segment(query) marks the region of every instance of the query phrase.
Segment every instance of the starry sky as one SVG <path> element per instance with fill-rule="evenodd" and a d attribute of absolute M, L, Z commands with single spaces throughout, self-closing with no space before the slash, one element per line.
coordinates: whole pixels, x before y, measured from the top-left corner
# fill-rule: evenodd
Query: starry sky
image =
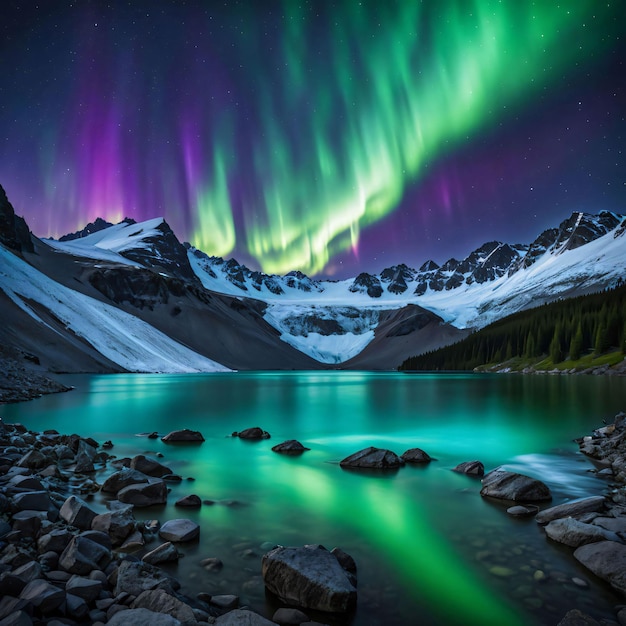
<path fill-rule="evenodd" d="M 178 236 L 211 254 L 230 257 L 273 274 L 299 269 L 313 275 L 341 278 L 403 262 L 416 267 L 429 258 L 441 263 L 453 255 L 459 259 L 487 240 L 526 243 L 576 210 L 626 212 L 626 80 L 623 7 L 622 1 L 572 0 L 312 0 L 170 1 L 23 0 L 3 3 L 0 9 L 0 180 L 14 206 L 38 236 L 58 236 L 76 230 L 99 216 L 111 221 L 165 217 Z"/>

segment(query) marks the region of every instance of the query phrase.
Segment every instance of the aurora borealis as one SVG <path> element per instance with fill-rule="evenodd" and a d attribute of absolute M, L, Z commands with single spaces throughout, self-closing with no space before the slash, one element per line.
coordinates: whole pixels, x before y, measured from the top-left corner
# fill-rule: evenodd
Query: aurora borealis
<path fill-rule="evenodd" d="M 283 273 L 294 269 L 343 277 L 401 262 L 418 265 L 429 257 L 441 262 L 494 238 L 524 243 L 576 210 L 626 212 L 626 165 L 623 152 L 626 105 L 622 13 L 620 2 L 531 2 L 527 0 L 325 1 L 245 1 L 239 2 L 163 1 L 113 2 L 22 2 L 0 9 L 2 36 L 0 46 L 0 182 L 37 236 L 59 236 L 99 217 L 114 221 L 164 216 L 179 237 L 212 254 L 233 257 L 269 272 Z"/>

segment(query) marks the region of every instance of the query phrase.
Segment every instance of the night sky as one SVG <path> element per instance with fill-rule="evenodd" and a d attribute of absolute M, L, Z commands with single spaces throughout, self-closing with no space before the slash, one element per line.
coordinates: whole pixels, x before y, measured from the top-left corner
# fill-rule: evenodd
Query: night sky
<path fill-rule="evenodd" d="M 462 257 L 485 241 L 528 242 L 575 211 L 626 213 L 626 81 L 623 2 L 527 0 L 275 1 L 32 1 L 3 2 L 0 11 L 0 183 L 37 236 L 56 236 L 78 229 L 99 216 L 115 223 L 126 216 L 141 220 L 163 215 L 178 236 L 211 254 L 229 257 L 274 274 L 300 269 L 313 275 L 345 277 L 403 262 L 416 267 L 430 257 L 440 263 L 451 256 Z"/>

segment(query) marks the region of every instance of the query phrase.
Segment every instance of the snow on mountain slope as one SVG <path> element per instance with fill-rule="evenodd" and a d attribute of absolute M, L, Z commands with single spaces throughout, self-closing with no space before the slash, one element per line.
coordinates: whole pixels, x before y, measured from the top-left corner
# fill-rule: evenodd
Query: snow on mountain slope
<path fill-rule="evenodd" d="M 136 372 L 196 372 L 229 371 L 225 367 L 194 352 L 132 315 L 63 286 L 49 278 L 0 245 L 0 287 L 15 304 L 40 323 L 45 323 L 36 313 L 31 303 L 35 303 L 47 309 L 71 331 L 93 346 L 97 351 L 126 370 Z"/>
<path fill-rule="evenodd" d="M 164 222 L 163 218 L 157 218 L 140 223 L 122 222 L 86 236 L 68 241 L 45 240 L 46 244 L 58 250 L 74 255 L 96 260 L 111 261 L 139 267 L 139 263 L 124 257 L 121 253 L 132 249 L 147 248 L 146 239 L 152 237 L 157 237 L 162 233 L 156 228 Z"/>
<path fill-rule="evenodd" d="M 428 293 L 418 298 L 417 303 L 431 310 L 459 328 L 481 328 L 509 314 L 563 297 L 588 293 L 614 285 L 626 275 L 626 230 L 618 228 L 601 237 L 574 249 L 566 249 L 567 241 L 562 247 L 546 251 L 529 267 L 520 269 L 512 274 L 503 276 L 493 282 L 465 285 L 453 290 Z"/>

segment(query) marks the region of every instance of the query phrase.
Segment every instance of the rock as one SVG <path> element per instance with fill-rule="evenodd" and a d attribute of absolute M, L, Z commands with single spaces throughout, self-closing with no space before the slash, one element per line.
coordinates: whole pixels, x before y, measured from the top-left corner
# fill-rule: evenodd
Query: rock
<path fill-rule="evenodd" d="M 50 459 L 38 450 L 32 449 L 19 459 L 15 465 L 18 467 L 33 469 L 40 469 L 46 466 L 50 463 Z"/>
<path fill-rule="evenodd" d="M 114 546 L 122 544 L 135 528 L 136 522 L 132 510 L 132 505 L 129 505 L 124 508 L 108 512 L 95 516 L 92 521 L 91 528 L 108 534 Z"/>
<path fill-rule="evenodd" d="M 602 496 L 592 496 L 575 500 L 559 505 L 545 509 L 538 513 L 535 519 L 540 524 L 546 524 L 553 520 L 568 517 L 575 517 L 584 513 L 591 512 L 597 512 L 604 509 L 606 499 Z"/>
<path fill-rule="evenodd" d="M 18 511 L 23 511 L 27 510 L 32 511 L 47 511 L 53 506 L 47 491 L 30 491 L 16 494 L 12 499 L 14 509 Z"/>
<path fill-rule="evenodd" d="M 172 616 L 178 620 L 183 624 L 196 624 L 196 620 L 191 607 L 161 589 L 143 591 L 131 604 L 131 609 L 144 608 Z"/>
<path fill-rule="evenodd" d="M 622 594 L 626 594 L 626 545 L 617 543 L 613 541 L 601 541 L 584 545 L 575 550 L 574 556 L 582 565 L 607 582 L 616 590 Z"/>
<path fill-rule="evenodd" d="M 159 531 L 159 536 L 166 541 L 177 542 L 186 542 L 194 540 L 199 536 L 200 530 L 199 525 L 191 520 L 182 518 L 166 521 L 161 527 Z"/>
<path fill-rule="evenodd" d="M 571 547 L 577 547 L 587 544 L 605 540 L 610 541 L 620 541 L 619 537 L 614 533 L 595 525 L 581 522 L 575 519 L 571 518 L 557 519 L 550 522 L 545 526 L 546 535 L 553 540 Z"/>
<path fill-rule="evenodd" d="M 372 447 L 368 447 L 357 452 L 345 458 L 340 462 L 340 466 L 346 468 L 377 469 L 393 469 L 398 468 L 404 465 L 404 461 L 393 452 L 389 450 Z"/>
<path fill-rule="evenodd" d="M 67 592 L 66 597 L 66 611 L 68 615 L 80 621 L 87 617 L 89 613 L 89 609 L 88 605 L 84 599 Z M 63 622 L 58 625 L 62 626 Z M 49 621 L 48 624 L 52 624 Z"/>
<path fill-rule="evenodd" d="M 31 582 L 31 581 L 42 577 L 42 566 L 36 561 L 30 561 L 13 570 L 10 575 L 20 578 L 25 583 Z"/>
<path fill-rule="evenodd" d="M 107 626 L 128 626 L 130 623 L 133 626 L 181 626 L 181 622 L 177 619 L 169 615 L 159 613 L 143 608 L 130 609 L 115 613 L 107 622 Z"/>
<path fill-rule="evenodd" d="M 612 517 L 596 517 L 592 523 L 605 529 L 619 534 L 626 535 L 626 517 L 620 517 L 616 518 Z"/>
<path fill-rule="evenodd" d="M 6 616 L 4 619 L 0 620 L 0 626 L 33 626 L 33 621 L 25 611 L 21 610 L 17 610 Z"/>
<path fill-rule="evenodd" d="M 120 593 L 125 592 L 138 597 L 144 590 L 158 589 L 162 589 L 169 593 L 172 593 L 180 588 L 180 584 L 174 579 L 170 577 L 158 568 L 146 563 L 139 561 L 122 560 L 117 571 L 117 579 L 114 590 L 114 595 L 118 597 Z"/>
<path fill-rule="evenodd" d="M 59 562 L 59 566 L 64 570 L 72 574 L 76 574 L 81 575 L 88 574 L 95 569 L 103 569 L 107 566 L 111 559 L 110 551 L 100 544 L 88 538 L 79 535 L 72 538 L 70 542 L 61 555 Z"/>
<path fill-rule="evenodd" d="M 20 532 L 22 535 L 35 538 L 40 531 L 43 521 L 48 519 L 48 513 L 45 511 L 35 511 L 27 510 L 25 511 L 20 511 L 12 516 L 13 529 Z"/>
<path fill-rule="evenodd" d="M 162 441 L 167 443 L 176 442 L 204 442 L 205 440 L 200 432 L 187 429 L 173 431 L 161 438 Z"/>
<path fill-rule="evenodd" d="M 415 464 L 423 464 L 431 462 L 433 459 L 423 450 L 419 448 L 411 448 L 403 453 L 401 457 L 406 463 Z"/>
<path fill-rule="evenodd" d="M 141 472 L 146 475 L 156 477 L 162 477 L 173 472 L 171 469 L 163 465 L 157 461 L 144 456 L 145 455 L 137 455 L 131 459 L 130 468 Z"/>
<path fill-rule="evenodd" d="M 60 517 L 66 522 L 71 525 L 82 530 L 90 529 L 93 520 L 97 514 L 81 499 L 71 494 L 65 501 L 59 512 Z"/>
<path fill-rule="evenodd" d="M 136 530 L 127 537 L 123 544 L 119 547 L 119 551 L 124 553 L 128 553 L 133 552 L 141 548 L 145 545 L 145 541 L 142 534 L 139 530 Z"/>
<path fill-rule="evenodd" d="M 452 471 L 472 476 L 484 476 L 484 467 L 483 463 L 477 460 L 471 461 L 463 462 L 454 467 Z"/>
<path fill-rule="evenodd" d="M 518 501 L 545 501 L 551 499 L 551 494 L 549 488 L 542 482 L 522 474 L 496 469 L 485 475 L 482 481 L 482 488 L 480 492 L 481 496 L 487 496 L 499 499 Z"/>
<path fill-rule="evenodd" d="M 199 564 L 208 571 L 217 571 L 223 569 L 223 563 L 220 558 L 214 557 L 210 557 L 202 560 Z"/>
<path fill-rule="evenodd" d="M 232 610 L 237 608 L 239 604 L 239 597 L 235 595 L 227 594 L 223 595 L 216 595 L 211 597 L 210 603 L 222 610 Z"/>
<path fill-rule="evenodd" d="M 67 582 L 65 586 L 66 592 L 81 598 L 89 603 L 95 601 L 104 587 L 101 581 L 88 578 L 76 575 L 73 575 Z"/>
<path fill-rule="evenodd" d="M 337 612 L 344 613 L 350 610 L 356 602 L 357 592 L 336 557 L 323 547 L 318 545 L 307 545 L 303 547 L 279 547 L 265 554 L 262 559 L 262 574 L 266 588 L 287 604 L 328 612 Z"/>
<path fill-rule="evenodd" d="M 508 508 L 506 513 L 514 517 L 529 517 L 537 514 L 538 510 L 538 507 L 533 505 L 521 506 L 523 505 L 517 505 Z"/>
<path fill-rule="evenodd" d="M 20 598 L 29 602 L 40 611 L 45 614 L 55 610 L 65 601 L 65 594 L 62 590 L 46 581 L 41 579 L 37 579 L 30 582 L 26 585 L 20 594 Z"/>
<path fill-rule="evenodd" d="M 142 558 L 143 561 L 150 564 L 155 565 L 159 563 L 166 562 L 176 561 L 180 556 L 177 549 L 172 542 L 166 542 L 146 554 Z"/>
<path fill-rule="evenodd" d="M 242 439 L 252 440 L 269 439 L 270 435 L 268 432 L 263 430 L 259 427 L 252 427 L 243 430 L 238 433 L 237 432 L 237 436 Z"/>
<path fill-rule="evenodd" d="M 272 447 L 272 451 L 279 453 L 290 454 L 299 454 L 311 449 L 302 445 L 299 441 L 292 439 L 293 440 L 288 440 L 278 444 Z"/>
<path fill-rule="evenodd" d="M 138 484 L 131 484 L 117 492 L 118 500 L 123 503 L 132 504 L 138 507 L 144 507 L 163 504 L 167 503 L 167 487 L 165 483 L 162 479 L 154 478 L 150 478 L 149 482 Z"/>
<path fill-rule="evenodd" d="M 33 476 L 27 475 L 17 475 L 9 480 L 9 484 L 12 488 L 25 489 L 31 491 L 45 491 L 44 487 L 39 479 Z"/>
<path fill-rule="evenodd" d="M 200 508 L 202 504 L 201 499 L 196 494 L 192 494 L 179 499 L 176 501 L 175 506 L 179 507 L 188 508 Z"/>
<path fill-rule="evenodd" d="M 273 614 L 272 621 L 278 624 L 287 626 L 292 625 L 296 626 L 310 620 L 309 616 L 299 610 L 291 608 L 280 608 Z"/>
<path fill-rule="evenodd" d="M 577 609 L 569 610 L 561 621 L 556 626 L 600 626 L 600 623 L 588 615 L 583 613 Z"/>
<path fill-rule="evenodd" d="M 40 536 L 37 542 L 38 549 L 40 553 L 51 550 L 60 554 L 67 546 L 73 535 L 66 529 L 53 528 L 49 533 L 41 535 Z"/>
<path fill-rule="evenodd" d="M 128 468 L 123 468 L 110 476 L 103 484 L 101 488 L 101 492 L 116 494 L 122 489 L 130 485 L 137 484 L 146 483 L 149 481 L 149 477 L 141 472 Z"/>
<path fill-rule="evenodd" d="M 260 615 L 249 610 L 243 609 L 235 609 L 219 617 L 215 620 L 214 624 L 218 626 L 276 626 L 273 622 L 268 620 Z"/>

